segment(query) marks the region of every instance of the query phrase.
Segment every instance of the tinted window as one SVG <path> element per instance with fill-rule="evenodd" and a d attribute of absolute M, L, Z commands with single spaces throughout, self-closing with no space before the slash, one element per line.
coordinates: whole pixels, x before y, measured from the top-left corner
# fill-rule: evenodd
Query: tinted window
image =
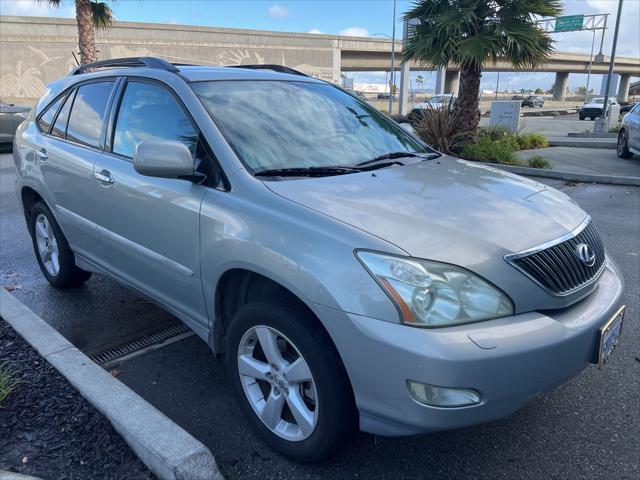
<path fill-rule="evenodd" d="M 139 142 L 146 140 L 177 140 L 185 144 L 194 155 L 198 134 L 192 123 L 172 94 L 164 88 L 153 84 L 134 82 L 129 82 L 126 87 L 118 115 L 114 133 L 113 152 L 128 157 L 132 157 L 136 146 Z"/>
<path fill-rule="evenodd" d="M 51 124 L 55 115 L 63 101 L 65 97 L 62 96 L 50 105 L 40 117 L 38 124 L 43 132 L 48 132 Z"/>
<path fill-rule="evenodd" d="M 60 138 L 64 138 L 66 130 L 67 122 L 69 115 L 75 92 L 68 95 L 66 100 L 55 121 L 54 127 L 51 132 L 52 135 Z"/>
<path fill-rule="evenodd" d="M 68 124 L 66 138 L 72 141 L 94 147 L 98 147 L 100 143 L 100 135 L 104 121 L 108 101 L 114 82 L 99 82 L 83 85 L 78 88 Z"/>

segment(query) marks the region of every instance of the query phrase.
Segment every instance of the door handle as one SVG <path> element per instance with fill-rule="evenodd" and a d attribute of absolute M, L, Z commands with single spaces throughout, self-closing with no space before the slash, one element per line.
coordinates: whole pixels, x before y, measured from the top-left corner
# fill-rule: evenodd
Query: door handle
<path fill-rule="evenodd" d="M 42 150 L 35 150 L 35 156 L 41 161 L 45 161 L 49 158 L 45 149 L 40 149 Z"/>
<path fill-rule="evenodd" d="M 109 171 L 103 169 L 102 171 L 98 172 L 94 172 L 94 177 L 101 182 L 109 185 L 114 183 L 114 180 Z"/>

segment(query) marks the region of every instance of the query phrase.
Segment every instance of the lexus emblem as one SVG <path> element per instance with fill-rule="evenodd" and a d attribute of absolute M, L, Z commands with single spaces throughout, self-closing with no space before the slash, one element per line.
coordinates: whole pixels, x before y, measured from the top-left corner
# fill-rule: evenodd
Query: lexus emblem
<path fill-rule="evenodd" d="M 596 260 L 596 256 L 591 247 L 585 243 L 581 243 L 576 246 L 575 253 L 577 257 L 584 266 L 590 267 L 594 267 Z"/>

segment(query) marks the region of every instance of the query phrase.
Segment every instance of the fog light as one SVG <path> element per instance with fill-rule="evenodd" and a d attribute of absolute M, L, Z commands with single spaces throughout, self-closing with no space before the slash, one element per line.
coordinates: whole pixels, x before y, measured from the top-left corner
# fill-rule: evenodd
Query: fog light
<path fill-rule="evenodd" d="M 440 407 L 459 407 L 473 405 L 480 403 L 480 396 L 478 392 L 472 389 L 460 388 L 449 388 L 425 384 L 410 380 L 407 380 L 407 387 L 410 394 L 417 402 L 428 405 Z"/>

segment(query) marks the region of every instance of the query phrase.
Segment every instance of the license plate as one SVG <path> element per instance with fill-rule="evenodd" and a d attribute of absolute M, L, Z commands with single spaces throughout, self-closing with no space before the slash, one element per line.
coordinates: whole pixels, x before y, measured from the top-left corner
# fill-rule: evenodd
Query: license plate
<path fill-rule="evenodd" d="M 604 365 L 620 340 L 624 318 L 625 306 L 622 306 L 599 330 L 599 342 L 598 365 L 600 366 Z"/>

